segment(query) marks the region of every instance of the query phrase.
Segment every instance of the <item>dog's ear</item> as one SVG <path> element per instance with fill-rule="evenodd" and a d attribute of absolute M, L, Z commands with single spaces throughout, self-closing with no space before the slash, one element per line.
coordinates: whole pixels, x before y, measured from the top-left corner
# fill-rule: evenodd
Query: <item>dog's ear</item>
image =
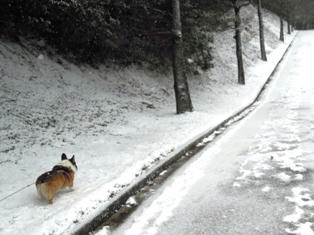
<path fill-rule="evenodd" d="M 70 160 L 70 162 L 74 165 L 76 169 L 78 169 L 77 165 L 75 161 L 75 157 L 74 154 Z"/>
<path fill-rule="evenodd" d="M 75 157 L 74 154 L 70 160 L 73 164 L 77 164 L 75 162 Z"/>
<path fill-rule="evenodd" d="M 61 160 L 66 160 L 67 158 L 66 154 L 64 153 L 62 153 L 61 158 Z"/>

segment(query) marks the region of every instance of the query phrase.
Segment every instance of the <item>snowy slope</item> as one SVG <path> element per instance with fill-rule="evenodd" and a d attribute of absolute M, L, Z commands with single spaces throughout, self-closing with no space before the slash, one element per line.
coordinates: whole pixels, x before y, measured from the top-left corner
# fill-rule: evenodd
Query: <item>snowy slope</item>
<path fill-rule="evenodd" d="M 268 12 L 265 16 L 265 35 L 269 60 L 266 64 L 259 60 L 256 8 L 248 7 L 243 10 L 244 21 L 249 23 L 243 30 L 244 57 L 247 75 L 247 86 L 237 85 L 235 50 L 232 30 L 214 34 L 214 68 L 201 76 L 190 78 L 190 88 L 195 112 L 176 116 L 171 74 L 160 74 L 134 67 L 114 69 L 103 66 L 97 69 L 86 66 L 77 66 L 37 48 L 45 43 L 26 41 L 21 45 L 0 41 L 0 222 L 0 234 L 19 234 L 22 230 L 27 234 L 67 234 L 101 210 L 110 202 L 110 197 L 132 183 L 137 176 L 143 173 L 153 165 L 169 156 L 183 145 L 229 116 L 253 100 L 291 40 L 291 35 L 285 43 L 278 42 L 279 22 L 277 17 Z M 59 162 L 62 151 L 70 155 L 75 154 L 79 170 L 76 177 L 74 190 L 58 194 L 52 206 L 39 199 L 33 183 L 40 174 L 50 169 Z"/>

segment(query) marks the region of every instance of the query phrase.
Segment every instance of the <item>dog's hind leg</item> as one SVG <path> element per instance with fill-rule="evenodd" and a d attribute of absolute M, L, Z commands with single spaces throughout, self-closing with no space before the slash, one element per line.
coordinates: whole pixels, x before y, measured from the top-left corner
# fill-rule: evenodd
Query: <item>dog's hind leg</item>
<path fill-rule="evenodd" d="M 48 195 L 48 199 L 47 197 L 48 200 L 48 203 L 51 204 L 53 204 L 53 200 L 56 193 L 56 190 L 52 188 L 53 189 L 49 189 Z"/>

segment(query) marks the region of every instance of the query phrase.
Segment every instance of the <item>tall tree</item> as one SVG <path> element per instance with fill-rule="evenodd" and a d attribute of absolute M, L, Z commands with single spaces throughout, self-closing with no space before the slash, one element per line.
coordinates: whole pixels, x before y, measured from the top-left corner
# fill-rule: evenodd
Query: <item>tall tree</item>
<path fill-rule="evenodd" d="M 259 26 L 259 30 L 260 42 L 261 58 L 262 60 L 267 61 L 267 59 L 265 47 L 264 30 L 263 16 L 262 13 L 262 5 L 261 0 L 258 0 L 258 10 Z"/>
<path fill-rule="evenodd" d="M 239 0 L 230 0 L 232 1 L 232 5 L 235 13 L 235 22 L 234 20 L 235 26 L 235 35 L 234 37 L 236 41 L 236 52 L 238 68 L 238 83 L 244 85 L 245 83 L 245 77 L 243 61 L 242 52 L 241 30 L 241 19 L 240 12 L 241 8 L 250 4 L 251 3 L 247 1 L 245 2 L 241 2 L 241 4 Z"/>
<path fill-rule="evenodd" d="M 286 11 L 286 6 L 287 6 L 285 2 L 285 0 L 279 0 L 280 6 L 281 4 L 282 11 L 279 15 L 280 19 L 280 38 L 279 36 L 280 41 L 284 42 L 284 27 L 283 16 L 285 15 Z"/>
<path fill-rule="evenodd" d="M 292 11 L 292 5 L 290 0 L 286 0 L 286 12 L 287 28 L 287 32 L 290 36 L 291 32 L 291 27 Z"/>
<path fill-rule="evenodd" d="M 291 32 L 291 27 L 289 19 L 287 22 L 287 32 L 290 36 Z"/>
<path fill-rule="evenodd" d="M 284 25 L 282 16 L 280 16 L 280 41 L 284 42 L 284 28 L 283 30 Z"/>
<path fill-rule="evenodd" d="M 180 13 L 180 0 L 172 0 L 172 9 L 173 27 L 172 31 L 173 37 L 173 65 L 174 87 L 176 100 L 177 114 L 183 113 L 189 111 L 189 112 L 193 111 L 192 101 L 191 101 L 188 84 L 186 75 L 185 70 L 185 61 L 183 56 L 182 37 L 182 27 Z"/>

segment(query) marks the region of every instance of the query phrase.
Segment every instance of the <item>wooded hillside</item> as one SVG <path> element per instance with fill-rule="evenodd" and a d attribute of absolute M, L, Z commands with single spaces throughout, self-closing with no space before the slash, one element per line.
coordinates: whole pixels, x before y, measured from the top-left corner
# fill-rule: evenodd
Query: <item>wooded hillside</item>
<path fill-rule="evenodd" d="M 165 0 L 150 1 L 142 0 L 117 0 L 113 1 L 93 0 L 2 0 L 0 8 L 0 33 L 16 39 L 20 36 L 34 36 L 43 39 L 58 50 L 58 52 L 65 55 L 69 58 L 85 62 L 94 63 L 109 61 L 117 62 L 121 64 L 140 63 L 144 61 L 153 64 L 163 65 L 169 64 L 171 55 L 171 1 Z M 207 32 L 217 29 L 220 14 L 231 8 L 227 1 L 206 1 L 202 0 L 194 1 L 185 0 L 181 2 L 183 32 L 185 36 L 184 45 L 184 53 L 193 59 L 196 65 L 207 70 L 210 66 L 211 55 L 207 45 L 211 38 Z"/>

